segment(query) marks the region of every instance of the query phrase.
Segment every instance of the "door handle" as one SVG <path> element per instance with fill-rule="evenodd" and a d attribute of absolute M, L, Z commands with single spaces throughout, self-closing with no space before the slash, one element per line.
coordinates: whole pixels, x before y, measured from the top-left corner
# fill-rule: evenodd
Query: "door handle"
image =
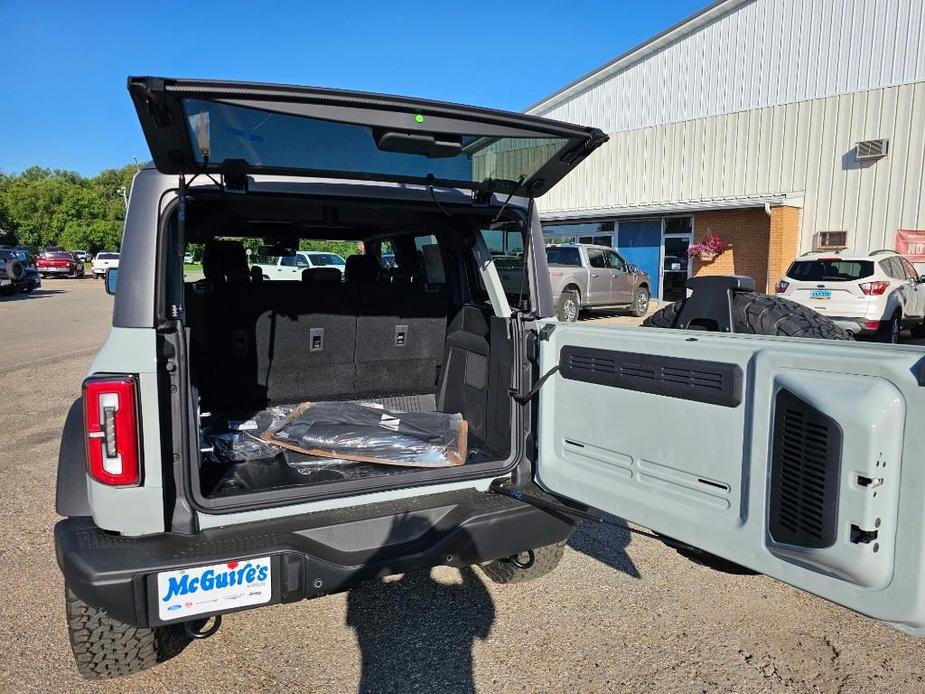
<path fill-rule="evenodd" d="M 591 276 L 593 277 L 591 278 L 595 278 L 600 276 L 600 273 L 596 273 L 595 275 L 594 272 Z"/>

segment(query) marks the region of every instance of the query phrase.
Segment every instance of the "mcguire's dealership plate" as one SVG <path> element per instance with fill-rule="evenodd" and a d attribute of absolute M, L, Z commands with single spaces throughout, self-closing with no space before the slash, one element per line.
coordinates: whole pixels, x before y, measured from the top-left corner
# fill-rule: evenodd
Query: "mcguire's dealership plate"
<path fill-rule="evenodd" d="M 157 576 L 158 613 L 161 620 L 170 620 L 202 614 L 210 614 L 242 607 L 268 603 L 271 598 L 271 561 L 269 557 L 253 559 L 242 559 L 219 564 L 161 572 Z"/>

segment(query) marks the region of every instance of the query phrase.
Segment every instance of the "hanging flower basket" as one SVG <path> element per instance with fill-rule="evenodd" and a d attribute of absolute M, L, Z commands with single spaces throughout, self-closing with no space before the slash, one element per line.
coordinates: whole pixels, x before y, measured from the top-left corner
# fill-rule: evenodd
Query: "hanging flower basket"
<path fill-rule="evenodd" d="M 688 252 L 688 256 L 697 256 L 702 262 L 711 262 L 731 248 L 731 245 L 727 243 L 714 234 L 710 233 L 701 243 L 695 244 L 689 247 Z"/>

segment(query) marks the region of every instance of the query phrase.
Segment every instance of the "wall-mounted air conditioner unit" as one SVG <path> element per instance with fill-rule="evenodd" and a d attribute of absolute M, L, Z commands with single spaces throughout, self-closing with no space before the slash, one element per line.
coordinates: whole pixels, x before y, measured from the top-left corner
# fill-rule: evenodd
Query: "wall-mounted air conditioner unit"
<path fill-rule="evenodd" d="M 888 155 L 889 147 L 889 139 L 875 139 L 873 140 L 861 141 L 856 144 L 855 155 L 857 161 L 870 161 L 880 159 Z"/>
<path fill-rule="evenodd" d="M 847 248 L 847 231 L 841 230 L 837 231 L 822 231 L 815 233 L 814 238 L 813 249 L 816 251 L 822 251 L 839 250 Z"/>

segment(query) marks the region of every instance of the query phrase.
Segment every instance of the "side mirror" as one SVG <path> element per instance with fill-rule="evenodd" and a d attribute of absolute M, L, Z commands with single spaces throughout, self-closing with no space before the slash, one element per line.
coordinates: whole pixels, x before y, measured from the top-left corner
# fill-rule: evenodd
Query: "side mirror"
<path fill-rule="evenodd" d="M 921 283 L 925 283 L 925 274 L 919 276 L 918 281 Z"/>
<path fill-rule="evenodd" d="M 118 273 L 118 268 L 108 268 L 105 275 L 105 289 L 107 294 L 114 295 L 116 292 Z"/>
<path fill-rule="evenodd" d="M 636 265 L 632 264 L 628 264 L 627 266 L 628 272 L 633 273 L 635 273 L 639 271 L 639 267 Z"/>

